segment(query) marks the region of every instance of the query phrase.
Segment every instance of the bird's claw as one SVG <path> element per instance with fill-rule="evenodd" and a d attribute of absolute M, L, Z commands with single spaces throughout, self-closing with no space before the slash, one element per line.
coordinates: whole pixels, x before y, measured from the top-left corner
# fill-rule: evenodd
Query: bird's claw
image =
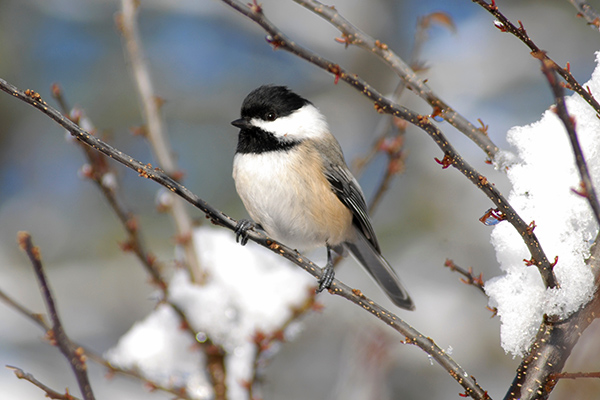
<path fill-rule="evenodd" d="M 319 293 L 326 289 L 330 288 L 335 276 L 334 267 L 333 269 L 333 264 L 328 262 L 326 266 L 322 269 L 322 275 L 319 280 L 319 285 L 316 292 Z"/>
<path fill-rule="evenodd" d="M 234 231 L 236 236 L 236 243 L 240 243 L 244 247 L 247 243 L 249 238 L 248 233 L 248 229 L 252 229 L 257 225 L 253 221 L 246 219 L 242 219 L 238 221 Z"/>

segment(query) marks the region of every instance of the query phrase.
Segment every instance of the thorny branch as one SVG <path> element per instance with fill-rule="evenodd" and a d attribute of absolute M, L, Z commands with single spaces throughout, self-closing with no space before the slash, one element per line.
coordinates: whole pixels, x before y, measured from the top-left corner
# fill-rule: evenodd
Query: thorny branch
<path fill-rule="evenodd" d="M 143 177 L 153 180 L 167 188 L 204 212 L 213 223 L 234 230 L 237 222 L 192 193 L 186 188 L 159 169 L 153 168 L 149 163 L 145 165 L 90 134 L 82 130 L 79 126 L 42 100 L 38 93 L 28 89 L 27 94 L 0 78 L 0 89 L 31 105 L 45 114 L 71 133 L 76 139 L 139 173 Z M 330 293 L 338 295 L 349 300 L 381 320 L 405 337 L 406 343 L 414 344 L 423 350 L 447 370 L 450 374 L 465 390 L 465 394 L 476 399 L 489 399 L 489 395 L 476 382 L 471 376 L 450 357 L 430 338 L 423 335 L 401 319 L 362 294 L 359 290 L 352 289 L 335 278 L 330 289 Z M 271 239 L 259 232 L 250 230 L 248 234 L 248 238 L 291 261 L 315 277 L 319 279 L 322 275 L 322 269 L 296 251 Z"/>
<path fill-rule="evenodd" d="M 25 232 L 20 232 L 18 236 L 18 241 L 21 248 L 28 256 L 34 269 L 40 288 L 52 325 L 51 329 L 47 331 L 47 335 L 51 338 L 51 342 L 55 343 L 68 361 L 73 371 L 82 394 L 84 400 L 95 400 L 87 372 L 85 351 L 80 347 L 76 346 L 68 337 L 62 325 L 54 299 L 41 262 L 41 254 L 39 248 L 33 246 L 31 236 Z"/>

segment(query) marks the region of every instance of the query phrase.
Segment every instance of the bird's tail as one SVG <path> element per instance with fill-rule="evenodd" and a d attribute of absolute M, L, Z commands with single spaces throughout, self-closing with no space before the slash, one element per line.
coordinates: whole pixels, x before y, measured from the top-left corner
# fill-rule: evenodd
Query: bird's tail
<path fill-rule="evenodd" d="M 399 307 L 409 310 L 414 310 L 415 306 L 406 289 L 404 288 L 395 272 L 383 257 L 373 246 L 363 234 L 357 228 L 356 233 L 356 239 L 352 242 L 344 242 L 345 246 L 357 260 L 370 274 L 393 302 Z"/>

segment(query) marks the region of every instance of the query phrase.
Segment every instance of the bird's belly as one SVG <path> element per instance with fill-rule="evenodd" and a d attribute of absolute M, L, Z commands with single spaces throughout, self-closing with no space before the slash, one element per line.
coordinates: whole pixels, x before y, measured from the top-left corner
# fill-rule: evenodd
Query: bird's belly
<path fill-rule="evenodd" d="M 265 154 L 251 154 L 235 155 L 233 175 L 238 193 L 252 219 L 263 227 L 269 236 L 285 244 L 298 249 L 305 250 L 327 244 L 336 245 L 346 240 L 352 220 L 352 214 L 337 198 L 317 164 L 311 169 L 309 165 L 294 162 L 293 155 L 287 152 L 271 153 Z"/>

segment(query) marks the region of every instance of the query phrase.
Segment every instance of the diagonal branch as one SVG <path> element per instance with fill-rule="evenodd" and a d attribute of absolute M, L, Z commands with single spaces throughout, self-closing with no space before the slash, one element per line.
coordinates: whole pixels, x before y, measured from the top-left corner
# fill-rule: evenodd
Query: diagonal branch
<path fill-rule="evenodd" d="M 67 388 L 66 393 L 61 393 L 56 391 L 43 383 L 37 379 L 31 374 L 26 372 L 19 368 L 12 366 L 7 365 L 6 368 L 13 370 L 15 375 L 18 379 L 22 379 L 28 381 L 34 385 L 41 389 L 45 392 L 45 397 L 56 400 L 78 400 L 80 399 L 70 394 Z"/>
<path fill-rule="evenodd" d="M 84 400 L 95 400 L 87 372 L 86 359 L 84 350 L 80 347 L 76 346 L 68 337 L 63 327 L 60 319 L 58 313 L 51 290 L 46 277 L 41 260 L 41 254 L 39 248 L 33 246 L 31 236 L 25 232 L 19 232 L 18 239 L 19 244 L 22 249 L 29 257 L 35 272 L 50 318 L 52 325 L 52 329 L 47 332 L 51 339 L 58 347 L 70 364 L 82 394 Z"/>
<path fill-rule="evenodd" d="M 166 302 L 178 316 L 190 336 L 195 339 L 197 335 L 188 320 L 187 316 L 181 308 L 169 300 L 168 285 L 161 270 L 161 266 L 156 257 L 146 248 L 140 232 L 140 227 L 135 217 L 124 205 L 115 188 L 105 184 L 105 175 L 110 174 L 116 174 L 107 163 L 108 157 L 103 154 L 80 142 L 82 148 L 90 165 L 87 176 L 91 179 L 100 190 L 111 207 L 121 222 L 128 235 L 127 241 L 121 246 L 124 251 L 132 251 L 136 256 L 151 277 L 152 281 L 162 292 L 162 301 Z M 216 400 L 222 399 L 226 391 L 225 376 L 225 351 L 214 343 L 211 338 L 207 338 L 200 346 L 206 355 L 209 366 L 208 370 L 210 379 L 215 392 Z M 70 114 L 68 104 L 60 87 L 55 84 L 52 88 L 52 94 L 59 104 L 64 114 Z M 82 123 L 79 117 L 71 120 L 81 127 Z M 91 125 L 88 120 L 87 125 Z M 152 383 L 154 387 L 158 385 Z"/>
<path fill-rule="evenodd" d="M 297 3 L 310 10 L 336 27 L 343 35 L 346 45 L 351 44 L 359 47 L 376 55 L 390 67 L 406 84 L 409 88 L 428 103 L 446 121 L 464 134 L 484 151 L 492 161 L 499 149 L 482 130 L 476 127 L 434 93 L 423 80 L 418 77 L 414 70 L 386 45 L 363 32 L 338 13 L 335 7 L 329 7 L 316 0 L 293 0 Z"/>
<path fill-rule="evenodd" d="M 575 161 L 581 178 L 581 192 L 576 192 L 587 199 L 599 226 L 600 226 L 600 206 L 598 199 L 579 141 L 575 126 L 575 119 L 569 115 L 565 102 L 564 91 L 558 82 L 554 69 L 554 64 L 546 61 L 542 59 L 542 71 L 546 77 L 550 85 L 555 98 L 556 106 L 555 112 L 564 124 L 575 157 Z"/>
<path fill-rule="evenodd" d="M 108 175 L 116 176 L 116 172 L 108 162 L 109 158 L 104 154 L 98 152 L 83 143 L 79 142 L 80 147 L 84 153 L 89 166 L 86 170 L 85 177 L 91 180 L 101 192 L 125 229 L 128 237 L 121 245 L 122 250 L 133 252 L 151 277 L 151 283 L 164 292 L 168 286 L 162 275 L 162 267 L 154 255 L 147 249 L 140 232 L 140 225 L 135 215 L 128 210 L 119 195 L 117 185 L 105 183 L 112 180 L 107 178 Z M 61 110 L 64 115 L 69 115 L 71 120 L 80 127 L 84 127 L 92 133 L 96 131 L 93 125 L 80 110 L 73 109 L 69 106 L 62 89 L 58 84 L 54 84 L 51 91 Z"/>
<path fill-rule="evenodd" d="M 561 67 L 548 56 L 545 51 L 541 50 L 528 35 L 520 20 L 518 28 L 512 23 L 500 12 L 498 7 L 493 0 L 489 4 L 484 0 L 471 0 L 477 3 L 496 18 L 495 25 L 500 31 L 510 33 L 523 42 L 531 50 L 531 55 L 552 66 L 555 71 L 565 80 L 568 88 L 574 91 L 593 107 L 596 112 L 600 114 L 600 105 L 589 90 L 581 86 L 571 73 L 567 62 L 567 68 Z"/>
<path fill-rule="evenodd" d="M 114 159 L 125 166 L 138 172 L 141 176 L 155 181 L 183 198 L 204 212 L 213 223 L 223 226 L 231 230 L 235 230 L 237 222 L 195 195 L 158 168 L 154 168 L 149 164 L 145 165 L 83 130 L 79 126 L 52 107 L 46 104 L 36 92 L 31 90 L 23 92 L 0 78 L 0 89 L 31 105 L 48 116 L 68 131 L 81 142 Z M 391 313 L 372 300 L 363 295 L 359 290 L 352 289 L 335 278 L 329 293 L 344 297 L 381 320 L 405 337 L 407 343 L 416 345 L 428 354 L 447 370 L 452 377 L 465 389 L 465 393 L 475 399 L 489 399 L 487 392 L 483 390 L 469 374 L 428 337 L 423 335 L 397 316 Z M 255 231 L 248 231 L 248 238 L 276 253 L 299 266 L 319 280 L 322 275 L 322 269 L 296 251 L 271 239 L 262 233 Z"/>
<path fill-rule="evenodd" d="M 456 272 L 463 276 L 460 280 L 464 283 L 472 286 L 478 289 L 482 294 L 487 296 L 485 292 L 484 285 L 483 277 L 481 272 L 478 276 L 474 275 L 472 268 L 470 267 L 467 269 L 461 267 L 457 265 L 451 259 L 445 259 L 444 266 L 449 268 L 451 271 Z"/>
<path fill-rule="evenodd" d="M 590 26 L 594 26 L 595 30 L 600 30 L 600 15 L 587 1 L 581 0 L 568 0 L 578 11 L 578 15 L 584 18 Z"/>

